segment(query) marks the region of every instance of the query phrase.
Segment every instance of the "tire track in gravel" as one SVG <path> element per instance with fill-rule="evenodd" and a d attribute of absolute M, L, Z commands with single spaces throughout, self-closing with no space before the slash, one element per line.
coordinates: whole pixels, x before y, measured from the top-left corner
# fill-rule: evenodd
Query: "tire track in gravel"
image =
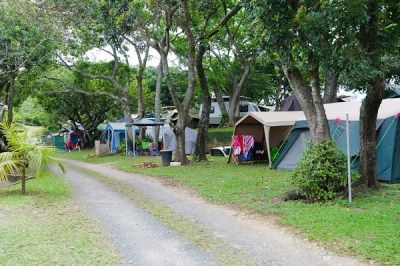
<path fill-rule="evenodd" d="M 151 177 L 122 172 L 115 169 L 107 165 L 94 164 L 78 161 L 65 159 L 68 164 L 100 174 L 134 190 L 137 190 L 167 206 L 177 213 L 213 231 L 215 235 L 222 237 L 228 241 L 230 245 L 243 251 L 260 265 L 362 265 L 363 263 L 351 258 L 339 256 L 317 245 L 301 239 L 293 235 L 289 232 L 281 227 L 267 221 L 260 221 L 238 211 L 230 209 L 226 207 L 210 203 L 187 191 L 170 186 L 159 180 Z"/>
<path fill-rule="evenodd" d="M 99 220 L 104 227 L 110 234 L 117 248 L 121 253 L 125 260 L 125 264 L 146 265 L 214 265 L 218 264 L 214 257 L 207 252 L 198 248 L 179 236 L 173 231 L 165 227 L 162 223 L 146 212 L 136 206 L 127 198 L 114 191 L 107 185 L 90 176 L 69 168 L 66 174 L 57 173 L 65 178 L 73 187 L 77 201 L 82 207 L 87 208 L 90 214 Z"/>

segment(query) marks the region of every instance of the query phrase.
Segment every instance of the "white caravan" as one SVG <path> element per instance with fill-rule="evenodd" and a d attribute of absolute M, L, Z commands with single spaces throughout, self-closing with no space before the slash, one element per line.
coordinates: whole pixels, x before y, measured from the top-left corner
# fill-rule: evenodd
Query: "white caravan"
<path fill-rule="evenodd" d="M 241 97 L 238 103 L 238 106 L 236 110 L 235 116 L 238 117 L 242 117 L 249 113 L 250 112 L 260 112 L 260 110 L 257 104 L 250 102 L 245 99 L 245 97 Z M 222 114 L 220 109 L 216 98 L 212 96 L 211 103 L 210 116 L 210 120 L 209 124 L 212 125 L 220 125 L 222 118 Z M 226 108 L 226 110 L 228 110 L 230 97 L 228 96 L 223 96 L 224 103 Z M 201 115 L 202 109 L 202 105 L 200 105 L 199 114 L 199 118 Z"/>

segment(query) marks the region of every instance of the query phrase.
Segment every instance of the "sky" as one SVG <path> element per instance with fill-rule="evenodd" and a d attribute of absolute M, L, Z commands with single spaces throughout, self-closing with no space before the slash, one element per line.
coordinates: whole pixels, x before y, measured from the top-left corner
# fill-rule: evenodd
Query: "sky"
<path fill-rule="evenodd" d="M 92 62 L 100 62 L 105 61 L 107 62 L 113 60 L 113 57 L 108 53 L 98 48 L 94 48 L 94 49 L 88 51 L 84 56 L 86 59 Z M 160 59 L 160 57 L 157 51 L 152 48 L 151 48 L 149 52 L 149 59 L 146 66 L 150 66 L 157 67 L 159 63 Z M 128 54 L 128 60 L 131 67 L 135 66 L 138 64 L 138 60 L 135 52 L 132 46 L 128 46 L 129 51 Z M 171 52 L 170 52 L 168 56 L 169 62 L 170 62 L 172 66 L 178 66 L 179 64 L 177 57 Z M 106 50 L 111 52 L 111 48 L 109 47 L 105 47 Z"/>
<path fill-rule="evenodd" d="M 98 48 L 94 48 L 86 53 L 84 56 L 86 59 L 92 62 L 96 62 L 109 61 L 113 60 L 113 57 L 108 53 Z M 339 86 L 338 96 L 345 95 L 350 97 L 343 100 L 348 101 L 361 101 L 365 97 L 365 93 L 356 91 L 357 92 L 350 92 Z M 152 47 L 149 52 L 149 58 L 147 66 L 157 67 L 159 63 L 160 57 L 156 50 L 155 51 Z M 128 60 L 131 67 L 138 65 L 138 60 L 135 52 L 132 46 L 128 46 L 129 51 L 128 53 L 129 57 Z M 169 55 L 169 62 L 174 66 L 179 66 L 179 61 L 177 57 L 171 52 Z M 110 47 L 104 48 L 108 51 L 112 51 Z"/>

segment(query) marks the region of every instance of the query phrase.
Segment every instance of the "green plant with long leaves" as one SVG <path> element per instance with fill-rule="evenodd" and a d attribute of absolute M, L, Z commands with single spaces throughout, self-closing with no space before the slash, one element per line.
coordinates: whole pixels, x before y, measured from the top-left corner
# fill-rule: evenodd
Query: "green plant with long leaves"
<path fill-rule="evenodd" d="M 14 125 L 0 124 L 0 129 L 7 143 L 7 151 L 0 154 L 0 180 L 6 180 L 11 175 L 16 175 L 21 176 L 22 192 L 24 195 L 26 192 L 26 182 L 27 174 L 31 174 L 36 177 L 41 175 L 46 170 L 52 167 L 56 167 L 60 168 L 62 172 L 65 172 L 65 168 L 61 161 L 54 156 L 55 152 L 54 147 L 37 145 L 30 139 L 24 130 Z"/>

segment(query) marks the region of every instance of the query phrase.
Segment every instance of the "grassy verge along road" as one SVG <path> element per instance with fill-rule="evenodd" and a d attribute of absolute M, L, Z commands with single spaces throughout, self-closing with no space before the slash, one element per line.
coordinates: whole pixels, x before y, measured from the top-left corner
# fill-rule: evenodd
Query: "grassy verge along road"
<path fill-rule="evenodd" d="M 19 185 L 0 190 L 0 265 L 26 265 L 36 264 L 43 265 L 60 264 L 64 265 L 103 264 L 119 264 L 120 256 L 116 253 L 106 237 L 93 220 L 89 217 L 74 204 L 70 188 L 60 177 L 47 173 L 45 177 L 35 179 L 27 182 L 27 195 L 21 195 Z"/>
<path fill-rule="evenodd" d="M 234 165 L 226 163 L 226 158 L 211 157 L 208 163 L 196 163 L 183 167 L 160 167 L 161 159 L 158 157 L 142 157 L 130 158 L 123 156 L 113 156 L 97 158 L 87 158 L 89 151 L 60 153 L 63 157 L 99 164 L 111 164 L 116 168 L 123 171 L 147 175 L 164 179 L 174 185 L 184 185 L 195 189 L 199 195 L 211 201 L 228 205 L 262 215 L 277 217 L 279 222 L 292 228 L 299 234 L 313 241 L 324 244 L 328 248 L 341 254 L 350 254 L 365 259 L 378 261 L 390 264 L 400 264 L 400 236 L 398 232 L 400 225 L 400 184 L 384 185 L 383 189 L 367 194 L 358 194 L 353 206 L 349 206 L 345 200 L 339 200 L 325 204 L 308 204 L 301 202 L 281 202 L 277 199 L 292 188 L 290 181 L 289 172 L 270 170 L 264 165 Z M 154 168 L 141 168 L 141 162 L 155 162 L 159 167 Z"/>

